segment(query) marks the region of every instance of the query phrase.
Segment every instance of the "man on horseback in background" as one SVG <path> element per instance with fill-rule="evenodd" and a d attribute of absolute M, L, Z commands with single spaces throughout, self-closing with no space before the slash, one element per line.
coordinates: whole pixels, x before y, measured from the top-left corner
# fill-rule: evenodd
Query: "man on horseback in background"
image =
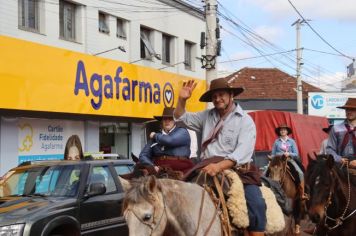
<path fill-rule="evenodd" d="M 340 162 L 344 164 L 348 162 L 350 167 L 356 168 L 356 98 L 349 98 L 344 106 L 338 107 L 336 108 L 345 109 L 346 115 L 346 119 L 344 123 L 336 125 L 334 125 L 330 132 L 327 147 L 327 154 L 331 154 L 336 162 Z"/>
<path fill-rule="evenodd" d="M 139 163 L 146 165 L 153 166 L 157 174 L 161 168 L 167 167 L 173 170 L 185 172 L 193 167 L 193 162 L 189 159 L 190 155 L 190 136 L 187 129 L 182 127 L 177 127 L 175 122 L 173 118 L 173 114 L 174 108 L 169 108 L 164 108 L 162 116 L 154 116 L 155 119 L 162 122 L 162 131 L 158 133 L 151 132 L 149 136 L 151 141 L 147 143 L 141 152 L 139 156 Z"/>
<path fill-rule="evenodd" d="M 299 187 L 300 199 L 306 201 L 307 197 L 304 193 L 304 175 L 303 171 L 300 166 L 301 164 L 299 158 L 299 156 L 297 146 L 295 140 L 289 137 L 289 136 L 292 132 L 291 128 L 289 127 L 285 124 L 283 124 L 276 128 L 275 131 L 279 138 L 275 140 L 275 141 L 272 148 L 272 158 L 277 155 L 281 156 L 283 155 L 287 157 L 288 158 L 288 162 L 292 167 L 297 172 L 299 181 L 294 181 L 297 183 L 299 182 Z"/>
<path fill-rule="evenodd" d="M 225 158 L 221 161 L 216 163 L 207 164 L 202 170 L 211 176 L 214 176 L 224 170 L 232 168 L 242 168 L 248 170 L 252 159 L 256 138 L 256 127 L 251 117 L 243 111 L 239 105 L 234 103 L 234 97 L 243 92 L 243 88 L 237 87 L 233 87 L 232 79 L 224 78 L 212 80 L 209 90 L 200 97 L 200 102 L 213 102 L 214 108 L 195 113 L 185 112 L 186 101 L 191 97 L 192 93 L 196 86 L 193 80 L 184 83 L 179 95 L 177 107 L 174 112 L 174 117 L 182 121 L 191 129 L 202 134 L 201 160 L 217 156 Z M 248 227 L 249 235 L 253 236 L 264 235 L 266 220 L 265 214 L 266 206 L 260 190 L 258 186 L 261 182 L 257 181 L 253 184 L 244 184 L 245 196 L 247 204 L 249 217 L 250 226 Z"/>

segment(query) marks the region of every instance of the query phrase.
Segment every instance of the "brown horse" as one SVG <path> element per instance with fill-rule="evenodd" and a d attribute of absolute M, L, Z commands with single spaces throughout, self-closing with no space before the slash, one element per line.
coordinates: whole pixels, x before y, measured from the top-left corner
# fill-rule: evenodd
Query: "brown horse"
<path fill-rule="evenodd" d="M 338 163 L 334 163 L 334 158 L 330 155 L 319 155 L 316 160 L 309 160 L 309 163 L 306 176 L 306 183 L 309 189 L 310 198 L 307 203 L 309 216 L 317 225 L 314 233 L 317 235 L 356 235 L 356 177 L 352 175 L 350 170 L 346 164 L 342 166 Z"/>
<path fill-rule="evenodd" d="M 288 158 L 285 155 L 272 157 L 268 167 L 269 178 L 280 183 L 287 197 L 292 200 L 292 205 L 293 211 L 292 213 L 295 224 L 294 231 L 296 234 L 300 234 L 300 222 L 302 218 L 302 202 L 301 202 L 298 190 L 288 167 Z"/>
<path fill-rule="evenodd" d="M 130 235 L 198 235 L 210 235 L 215 236 L 222 235 L 219 213 L 216 208 L 208 193 L 200 185 L 169 179 L 158 179 L 153 176 L 148 176 L 143 178 L 131 180 L 130 184 L 124 180 L 120 179 L 126 191 L 123 209 L 125 218 L 129 228 Z"/>

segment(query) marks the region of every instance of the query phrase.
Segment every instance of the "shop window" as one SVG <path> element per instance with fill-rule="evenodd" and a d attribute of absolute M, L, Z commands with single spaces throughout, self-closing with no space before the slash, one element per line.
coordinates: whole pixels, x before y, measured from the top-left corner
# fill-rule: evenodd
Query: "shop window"
<path fill-rule="evenodd" d="M 194 69 L 193 68 L 193 59 L 192 61 L 193 55 L 192 57 L 193 53 L 193 44 L 187 41 L 185 41 L 185 46 L 184 57 L 184 61 L 185 69 L 190 70 Z"/>
<path fill-rule="evenodd" d="M 19 27 L 30 30 L 35 31 L 40 31 L 39 26 L 40 11 L 39 7 L 40 1 L 38 0 L 20 0 L 18 1 L 19 13 Z"/>
<path fill-rule="evenodd" d="M 74 41 L 76 40 L 76 12 L 78 7 L 77 5 L 70 2 L 65 1 L 61 0 L 59 4 L 60 32 L 60 37 L 67 40 Z"/>
<path fill-rule="evenodd" d="M 140 36 L 141 39 L 140 42 L 141 58 L 146 59 L 150 59 L 154 56 L 156 55 L 156 54 L 153 47 L 152 40 L 152 31 L 148 29 L 144 28 L 141 27 Z"/>
<path fill-rule="evenodd" d="M 117 37 L 124 39 L 128 38 L 127 37 L 126 33 L 127 21 L 124 20 L 120 18 L 117 18 Z"/>
<path fill-rule="evenodd" d="M 110 33 L 109 26 L 109 15 L 102 12 L 99 12 L 99 32 L 105 33 L 108 34 Z"/>
<path fill-rule="evenodd" d="M 162 34 L 162 63 L 167 64 L 171 64 L 172 61 L 171 56 L 172 58 L 173 46 L 173 37 L 169 35 L 165 34 Z"/>
<path fill-rule="evenodd" d="M 117 154 L 122 157 L 129 157 L 129 145 L 130 127 L 128 123 L 106 122 L 101 122 L 100 125 L 99 135 L 100 151 L 104 153 L 110 153 Z"/>

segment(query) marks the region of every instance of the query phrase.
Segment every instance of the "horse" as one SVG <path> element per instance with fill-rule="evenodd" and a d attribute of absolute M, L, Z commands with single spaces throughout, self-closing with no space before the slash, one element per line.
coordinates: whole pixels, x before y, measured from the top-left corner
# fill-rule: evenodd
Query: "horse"
<path fill-rule="evenodd" d="M 309 158 L 309 163 L 306 174 L 306 183 L 309 190 L 308 213 L 311 220 L 317 224 L 314 234 L 319 235 L 356 235 L 356 178 L 350 174 L 351 170 L 348 166 L 335 163 L 333 156 L 329 155 L 318 155 L 315 161 Z"/>
<path fill-rule="evenodd" d="M 158 179 L 154 176 L 148 176 L 137 179 L 134 179 L 129 182 L 121 178 L 120 180 L 126 193 L 124 200 L 123 207 L 124 216 L 128 226 L 130 235 L 188 235 L 194 235 L 198 236 L 203 235 L 222 235 L 222 229 L 218 211 L 214 203 L 204 188 L 196 184 L 170 179 Z"/>
<path fill-rule="evenodd" d="M 281 156 L 276 156 L 271 159 L 268 168 L 269 178 L 280 183 L 282 188 L 286 195 L 292 202 L 292 215 L 295 223 L 294 230 L 295 233 L 298 234 L 300 233 L 300 224 L 303 214 L 303 205 L 299 195 L 298 189 L 288 168 L 288 158 L 283 155 Z"/>

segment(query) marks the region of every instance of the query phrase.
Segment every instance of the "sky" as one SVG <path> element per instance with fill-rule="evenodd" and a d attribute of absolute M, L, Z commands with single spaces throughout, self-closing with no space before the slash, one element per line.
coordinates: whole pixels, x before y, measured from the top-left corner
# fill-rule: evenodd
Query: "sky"
<path fill-rule="evenodd" d="M 293 76 L 296 76 L 296 27 L 291 25 L 300 17 L 287 0 L 218 0 L 218 11 L 224 16 L 220 16 L 222 48 L 221 55 L 218 60 L 218 67 L 219 75 L 227 75 L 244 67 L 277 68 Z M 302 80 L 328 91 L 339 91 L 346 77 L 346 66 L 353 62 L 351 58 L 356 58 L 356 0 L 290 0 L 295 7 L 317 33 L 335 49 L 330 47 L 317 36 L 307 24 L 303 24 L 300 31 L 300 40 L 302 49 Z M 200 0 L 188 0 L 193 3 L 202 4 Z M 243 59 L 248 57 L 259 57 L 251 59 Z M 347 56 L 340 56 L 340 53 Z M 270 56 L 260 56 L 274 54 Z"/>

